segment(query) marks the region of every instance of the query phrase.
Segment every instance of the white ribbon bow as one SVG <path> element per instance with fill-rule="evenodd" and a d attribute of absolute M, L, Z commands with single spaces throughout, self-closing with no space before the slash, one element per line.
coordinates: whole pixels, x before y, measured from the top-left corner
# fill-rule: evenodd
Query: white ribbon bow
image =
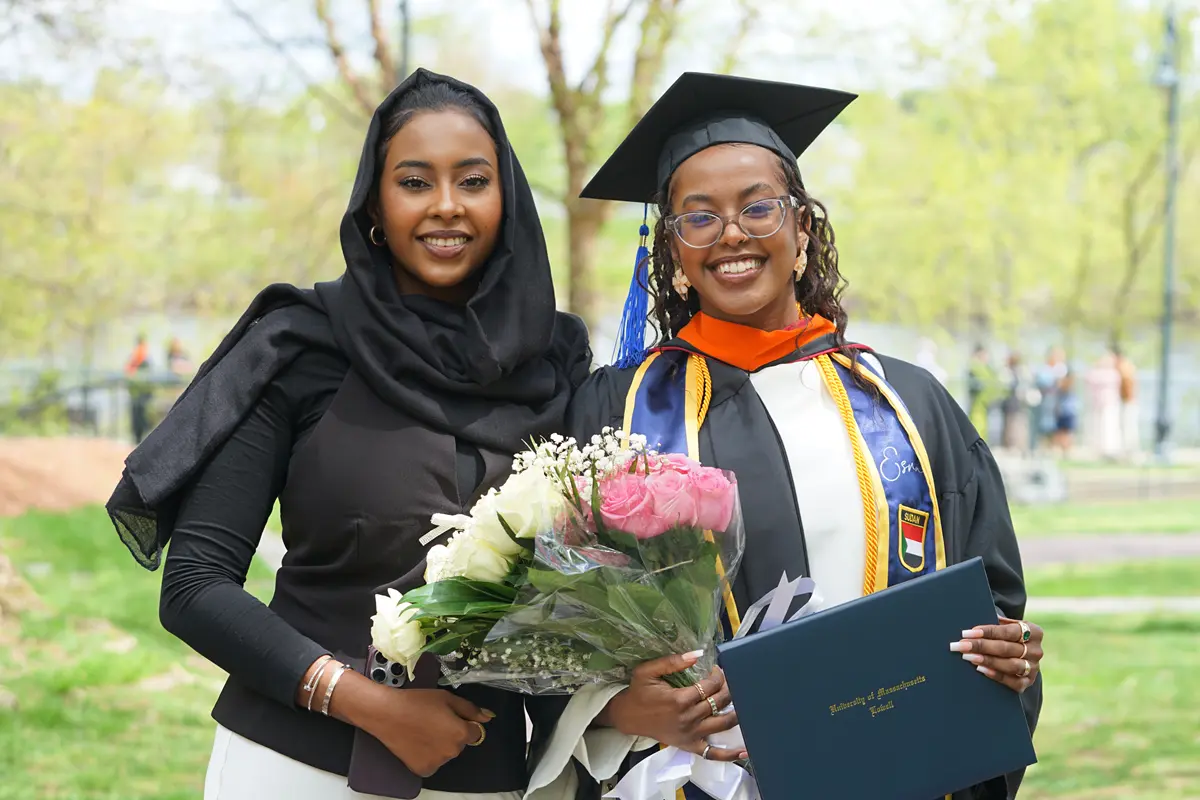
<path fill-rule="evenodd" d="M 436 539 L 451 530 L 464 530 L 472 523 L 472 517 L 461 514 L 450 515 L 441 513 L 432 515 L 431 522 L 435 527 L 421 537 L 418 542 L 423 546 Z"/>
<path fill-rule="evenodd" d="M 669 746 L 640 762 L 603 798 L 622 800 L 675 800 L 677 790 L 686 784 L 691 783 L 716 800 L 761 800 L 756 783 L 747 771 L 734 763 L 705 760 L 698 755 Z"/>

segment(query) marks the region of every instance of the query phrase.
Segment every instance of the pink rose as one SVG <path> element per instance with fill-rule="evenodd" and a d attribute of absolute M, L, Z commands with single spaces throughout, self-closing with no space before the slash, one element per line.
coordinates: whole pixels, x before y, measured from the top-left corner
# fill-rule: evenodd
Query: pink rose
<path fill-rule="evenodd" d="M 662 457 L 659 469 L 663 469 L 676 472 L 683 474 L 689 474 L 697 469 L 702 469 L 701 465 L 695 461 L 681 454 L 673 453 Z"/>
<path fill-rule="evenodd" d="M 668 529 L 655 514 L 653 500 L 649 493 L 646 479 L 636 475 L 621 475 L 602 482 L 600 489 L 601 499 L 600 515 L 606 525 L 641 539 L 650 538 L 659 535 Z"/>
<path fill-rule="evenodd" d="M 691 472 L 688 477 L 697 503 L 697 526 L 705 530 L 722 532 L 727 529 L 731 521 L 736 493 L 736 485 L 719 469 L 702 467 Z"/>
<path fill-rule="evenodd" d="M 661 520 L 665 530 L 677 526 L 694 526 L 697 522 L 698 503 L 688 475 L 674 470 L 663 470 L 646 477 L 646 485 L 654 503 L 654 514 Z"/>

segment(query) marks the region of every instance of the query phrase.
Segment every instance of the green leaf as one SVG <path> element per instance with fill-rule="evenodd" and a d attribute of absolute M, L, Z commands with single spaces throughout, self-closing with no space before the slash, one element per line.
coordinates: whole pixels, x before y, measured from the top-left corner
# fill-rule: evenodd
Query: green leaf
<path fill-rule="evenodd" d="M 415 588 L 404 594 L 402 599 L 423 608 L 433 603 L 459 602 L 461 603 L 491 601 L 510 603 L 516 598 L 516 588 L 505 584 L 478 581 L 460 577 L 456 577 Z"/>

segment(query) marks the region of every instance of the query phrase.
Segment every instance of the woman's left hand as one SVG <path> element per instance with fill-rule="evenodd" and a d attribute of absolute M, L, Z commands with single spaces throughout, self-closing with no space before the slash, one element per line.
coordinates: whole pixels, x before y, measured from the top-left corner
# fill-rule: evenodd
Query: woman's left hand
<path fill-rule="evenodd" d="M 979 672 L 1019 693 L 1031 686 L 1040 671 L 1040 663 L 1043 657 L 1043 629 L 1035 624 L 1001 617 L 999 625 L 982 625 L 963 632 L 963 640 L 950 643 L 950 650 L 962 654 L 963 659 L 975 665 Z"/>

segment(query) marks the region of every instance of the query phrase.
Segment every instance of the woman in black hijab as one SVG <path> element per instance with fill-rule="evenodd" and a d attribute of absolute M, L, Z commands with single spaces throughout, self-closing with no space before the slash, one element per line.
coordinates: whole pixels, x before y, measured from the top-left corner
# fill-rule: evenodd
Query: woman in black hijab
<path fill-rule="evenodd" d="M 471 86 L 420 69 L 385 100 L 372 119 L 340 239 L 347 267 L 341 278 L 306 291 L 279 284 L 261 292 L 160 426 L 134 452 L 107 508 L 123 540 L 142 565 L 155 570 L 169 538 L 160 605 L 163 625 L 230 674 L 212 715 L 220 723 L 206 783 L 205 800 L 282 797 L 292 800 L 365 797 L 346 785 L 352 762 L 379 742 L 423 781 L 420 799 L 519 797 L 528 782 L 524 697 L 478 685 L 457 690 L 384 687 L 351 668 L 367 655 L 375 594 L 388 585 L 404 591 L 423 582 L 425 533 L 433 513 L 463 513 L 484 490 L 502 481 L 523 441 L 561 429 L 570 392 L 586 377 L 590 359 L 583 324 L 555 309 L 549 262 L 532 195 L 493 103 Z M 241 588 L 275 500 L 279 499 L 286 552 L 269 607 Z M 536 703 L 528 712 L 540 724 Z"/>

